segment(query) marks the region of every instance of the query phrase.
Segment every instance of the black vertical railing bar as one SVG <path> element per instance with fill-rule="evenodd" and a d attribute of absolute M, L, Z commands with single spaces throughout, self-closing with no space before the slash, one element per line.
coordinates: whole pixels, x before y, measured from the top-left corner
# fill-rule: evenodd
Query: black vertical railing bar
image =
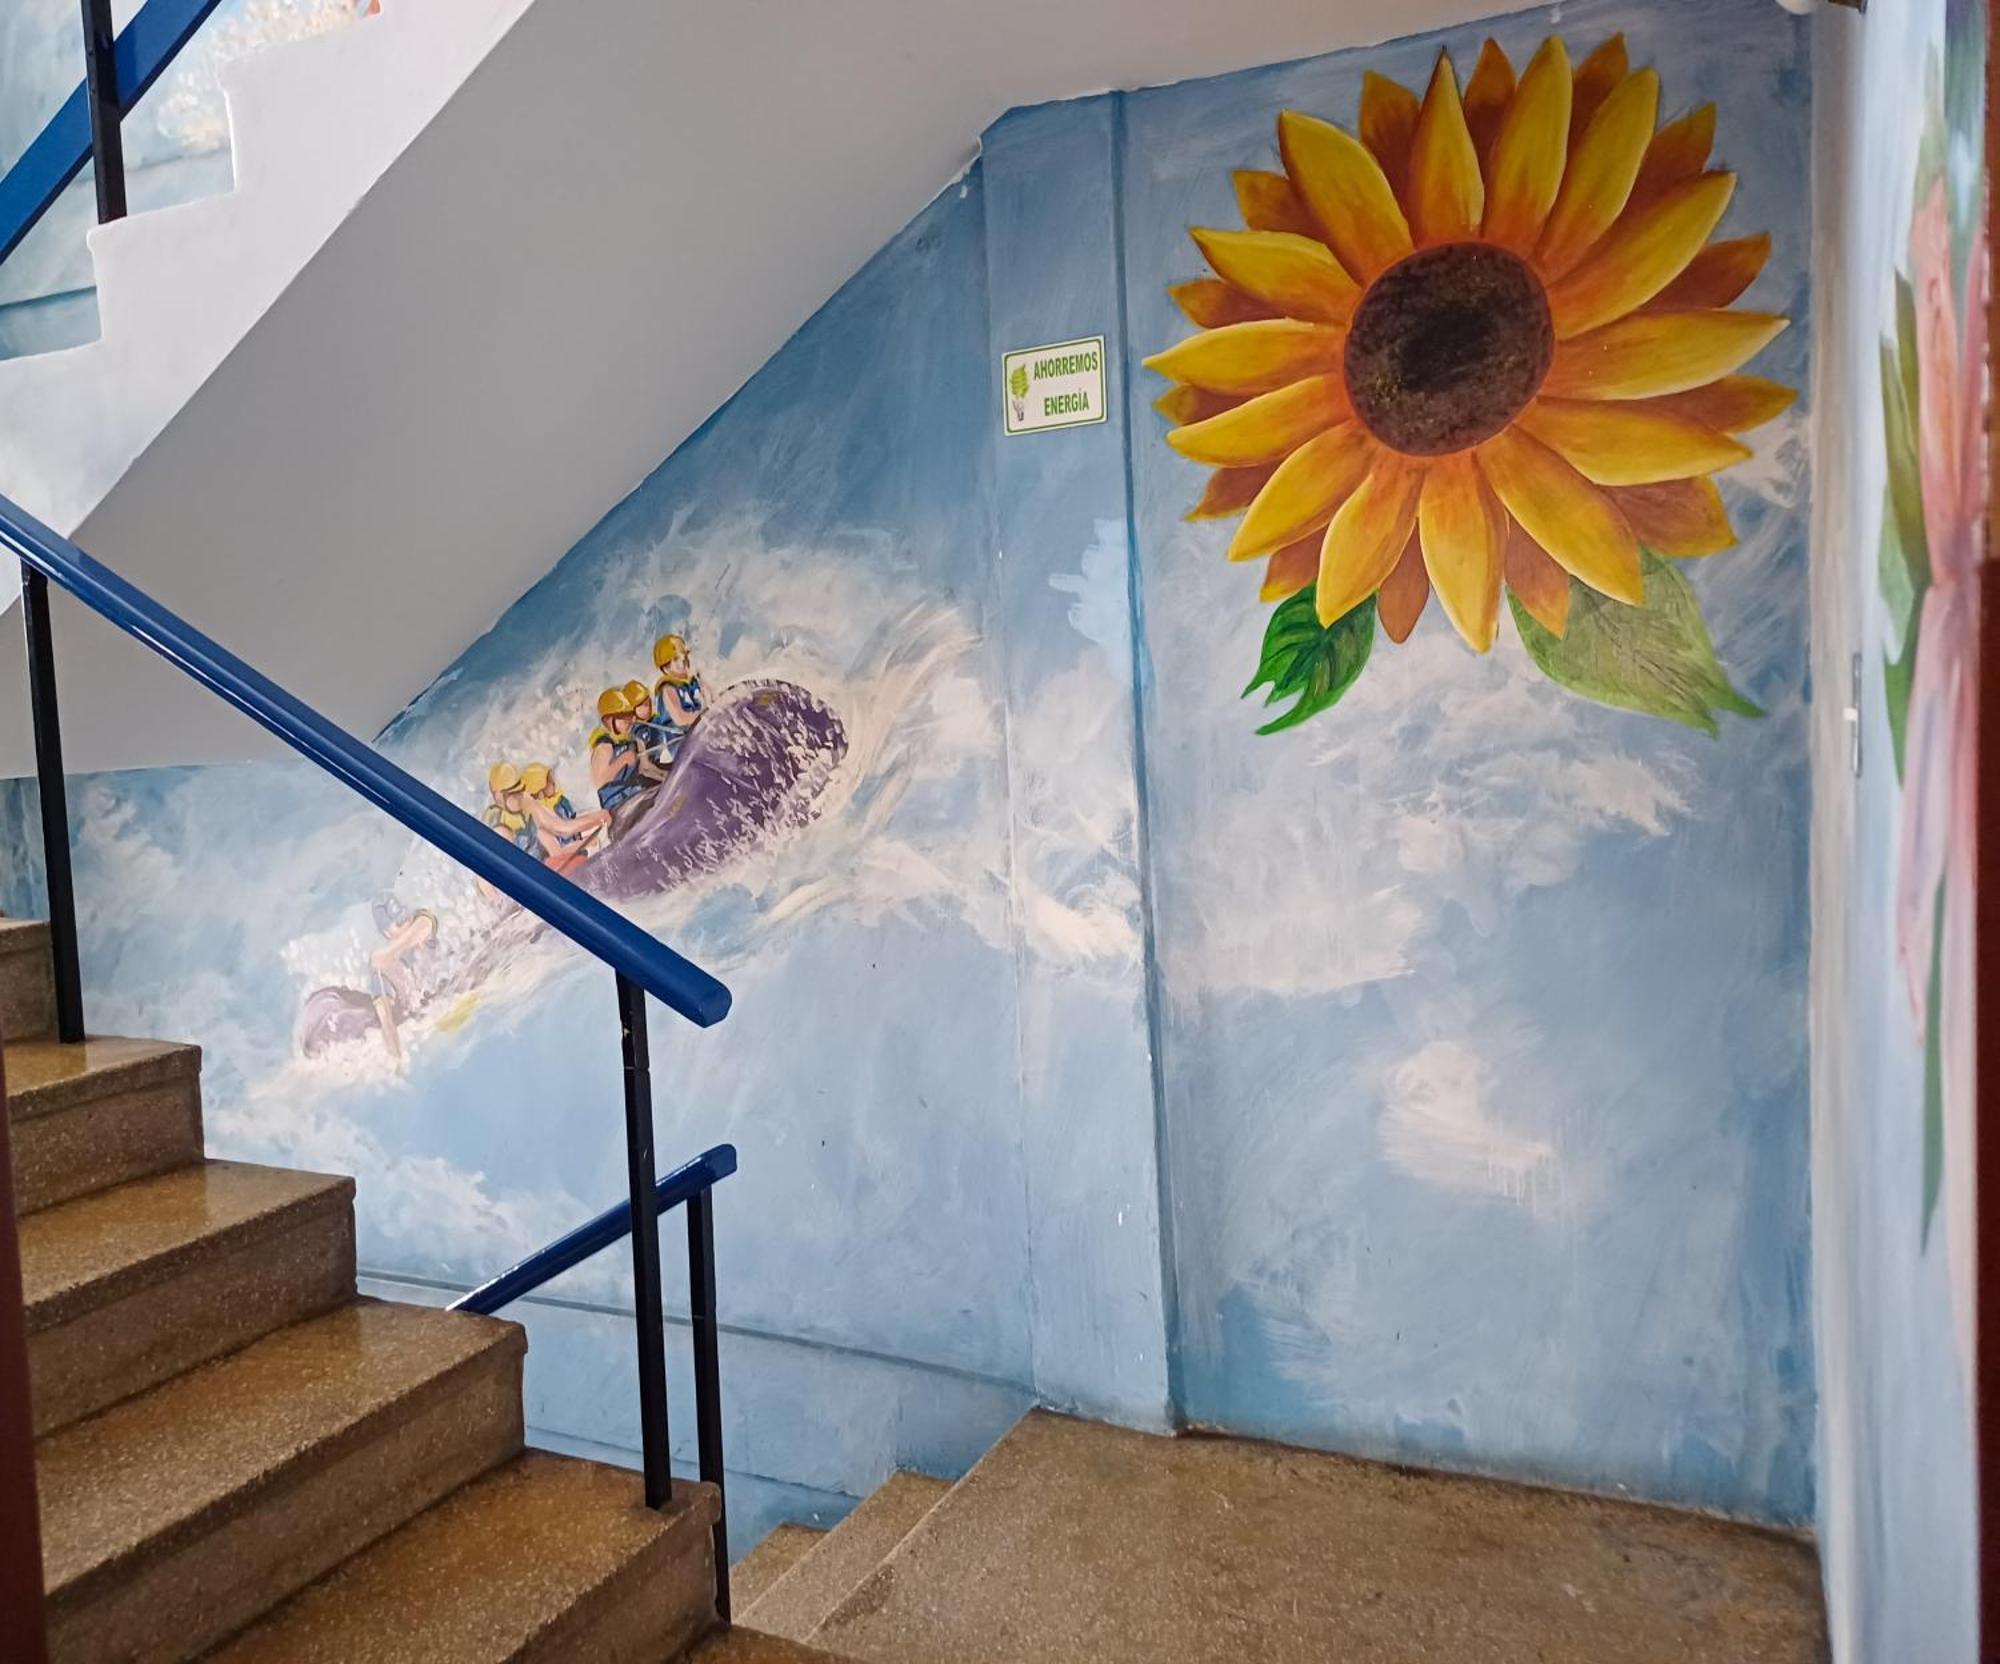
<path fill-rule="evenodd" d="M 58 1039 L 67 1044 L 79 1043 L 85 1035 L 63 757 L 53 649 L 49 581 L 37 570 L 22 568 L 22 608 L 43 844 L 45 877 L 55 984 Z"/>
<path fill-rule="evenodd" d="M 690 1319 L 694 1363 L 699 1473 L 702 1480 L 716 1488 L 718 1507 L 713 1533 L 717 1617 L 726 1625 L 731 1621 L 728 1548 L 713 1221 L 713 1191 L 706 1188 L 687 1201 Z"/>
<path fill-rule="evenodd" d="M 77 1044 L 85 1035 L 60 721 L 48 579 L 25 565 L 22 572 L 22 604 L 55 986 L 58 1039 Z M 80 0 L 98 216 L 100 224 L 125 217 L 127 209 L 115 32 L 110 0 Z"/>
<path fill-rule="evenodd" d="M 88 100 L 92 142 L 95 186 L 99 223 L 105 223 L 125 217 L 127 206 L 121 123 L 123 112 L 116 61 L 116 34 L 110 0 L 81 0 Z"/>
<path fill-rule="evenodd" d="M 620 973 L 617 979 L 623 1046 L 636 1331 L 645 1501 L 649 1508 L 664 1509 L 672 1496 L 664 1327 L 657 1210 L 654 1201 L 656 1170 L 649 1051 L 643 990 Z"/>

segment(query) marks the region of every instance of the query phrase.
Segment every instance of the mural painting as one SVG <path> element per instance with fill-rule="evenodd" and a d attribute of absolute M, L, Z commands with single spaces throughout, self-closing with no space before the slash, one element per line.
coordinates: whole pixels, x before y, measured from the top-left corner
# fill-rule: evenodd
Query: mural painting
<path fill-rule="evenodd" d="M 653 676 L 604 689 L 584 748 L 596 806 L 578 811 L 550 762 L 499 760 L 487 772 L 485 822 L 496 834 L 605 901 L 629 901 L 666 890 L 695 874 L 711 872 L 771 833 L 805 825 L 848 745 L 837 715 L 807 690 L 778 678 L 737 681 L 709 695 L 695 669 L 685 636 L 667 632 L 653 646 Z M 439 954 L 439 915 L 428 907 L 410 907 L 392 889 L 377 897 L 370 911 L 383 943 L 369 955 L 377 983 L 372 991 L 323 984 L 306 996 L 298 1023 L 298 1050 L 312 1058 L 374 1033 L 400 1059 L 405 1028 L 429 1015 L 455 1028 L 470 1014 L 480 988 L 516 951 L 548 928 L 484 880 L 474 880 L 486 906 L 477 913 L 471 939 L 451 961 Z"/>
<path fill-rule="evenodd" d="M 1807 1148 L 1809 458 L 1812 28 L 1769 4 L 1583 0 L 1347 53 L 1128 97 L 1125 154 L 1127 317 L 1138 354 L 1132 494 L 1150 677 L 1142 692 L 1165 1144 L 1170 1158 L 1180 1404 L 1195 1421 L 1389 1459 L 1471 1466 L 1795 1523 L 1813 1517 L 1816 1478 Z"/>
<path fill-rule="evenodd" d="M 1783 315 L 1734 307 L 1771 254 L 1768 234 L 1713 238 L 1735 192 L 1736 173 L 1710 164 L 1719 115 L 1709 102 L 1661 124 L 1670 91 L 1656 70 L 1629 66 L 1625 36 L 1615 33 L 1573 67 L 1565 39 L 1547 37 L 1520 71 L 1490 37 L 1462 87 L 1449 50 L 1440 50 L 1424 96 L 1370 70 L 1353 132 L 1294 109 L 1276 121 L 1283 173 L 1244 169 L 1233 176 L 1245 230 L 1192 229 L 1215 276 L 1174 284 L 1169 293 L 1200 332 L 1146 361 L 1178 385 L 1158 402 L 1174 450 L 1215 470 L 1190 519 L 1240 517 L 1226 555 L 1263 566 L 1262 601 L 1277 602 L 1247 694 L 1295 702 L 1259 732 L 1285 730 L 1337 704 L 1366 667 L 1378 633 L 1406 642 L 1434 592 L 1452 629 L 1478 653 L 1494 646 L 1503 592 L 1520 638 L 1543 675 L 1583 696 L 1716 732 L 1715 712 L 1761 716 L 1722 670 L 1695 595 L 1676 564 L 1729 550 L 1737 537 L 1712 475 L 1753 456 L 1745 437 L 1791 407 L 1793 389 L 1741 371 L 1789 322 Z"/>
<path fill-rule="evenodd" d="M 1984 51 L 1978 7 L 1948 6 L 1942 54 L 1930 51 L 1906 256 L 1894 279 L 1894 333 L 1881 343 L 1881 381 L 1887 477 L 1877 578 L 1885 634 L 1883 684 L 1901 804 L 1894 899 L 1896 957 L 1912 1023 L 1924 1054 L 1921 1234 L 1927 1252 L 1941 1231 L 1961 1366 L 1969 1373 L 1972 1359 L 1974 882 L 1979 616 L 1984 548 L 1988 258 L 1980 112 Z"/>

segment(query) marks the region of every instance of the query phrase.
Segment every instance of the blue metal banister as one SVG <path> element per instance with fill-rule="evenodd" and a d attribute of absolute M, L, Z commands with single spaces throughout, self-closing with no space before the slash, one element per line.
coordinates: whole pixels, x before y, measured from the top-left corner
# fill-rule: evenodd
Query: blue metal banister
<path fill-rule="evenodd" d="M 88 85 L 79 84 L 0 182 L 0 261 L 11 253 L 92 157 L 92 120 Z M 221 0 L 148 0 L 117 38 L 115 53 L 118 114 L 128 115 L 218 5 Z"/>
<path fill-rule="evenodd" d="M 567 879 L 556 874 L 329 720 L 1 495 L 0 544 L 94 611 L 192 676 L 305 757 L 673 1010 L 705 1028 L 723 1019 L 732 998 L 725 985 Z"/>
<path fill-rule="evenodd" d="M 631 1230 L 632 1210 L 629 1198 L 608 1209 L 451 1303 L 450 1309 L 491 1315 L 614 1244 Z M 724 1144 L 712 1148 L 658 1179 L 655 1187 L 656 1213 L 665 1213 L 689 1201 L 737 1171 L 738 1157 L 734 1145 Z"/>

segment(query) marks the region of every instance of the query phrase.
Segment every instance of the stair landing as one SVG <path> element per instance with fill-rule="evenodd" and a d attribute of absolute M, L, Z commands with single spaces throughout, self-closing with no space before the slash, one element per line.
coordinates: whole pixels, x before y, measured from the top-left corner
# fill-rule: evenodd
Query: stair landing
<path fill-rule="evenodd" d="M 1817 1664 L 1828 1657 L 1816 1560 L 1806 1541 L 1709 1518 L 1562 1492 L 1410 1471 L 1231 1438 L 1159 1438 L 1036 1412 L 1020 1423 L 808 1638 L 812 1647 L 872 1664 L 1041 1664 L 1058 1657 L 1102 1664 L 1412 1664 L 1420 1659 L 1480 1664 Z"/>

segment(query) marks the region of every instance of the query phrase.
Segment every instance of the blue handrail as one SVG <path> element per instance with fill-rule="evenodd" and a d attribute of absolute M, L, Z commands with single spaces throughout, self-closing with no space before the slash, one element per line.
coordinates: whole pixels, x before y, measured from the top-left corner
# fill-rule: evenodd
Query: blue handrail
<path fill-rule="evenodd" d="M 450 1304 L 449 1309 L 491 1315 L 591 1257 L 631 1231 L 632 1207 L 629 1199 L 611 1207 Z M 732 1144 L 716 1146 L 659 1179 L 655 1185 L 656 1214 L 667 1212 L 707 1191 L 738 1169 L 737 1151 Z"/>
<path fill-rule="evenodd" d="M 174 664 L 412 831 L 677 1012 L 705 1028 L 723 1019 L 732 1001 L 726 986 L 567 879 L 560 877 L 317 712 L 1 495 L 0 544 L 94 611 Z"/>
<path fill-rule="evenodd" d="M 88 86 L 80 83 L 0 182 L 0 261 L 10 254 L 92 157 L 92 138 Z M 115 54 L 120 115 L 128 114 L 219 4 L 221 0 L 149 0 L 118 37 Z"/>

